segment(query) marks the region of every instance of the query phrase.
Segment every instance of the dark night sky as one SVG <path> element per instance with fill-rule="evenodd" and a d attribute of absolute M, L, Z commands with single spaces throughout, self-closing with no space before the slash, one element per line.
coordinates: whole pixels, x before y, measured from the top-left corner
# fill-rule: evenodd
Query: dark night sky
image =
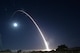
<path fill-rule="evenodd" d="M 28 18 L 23 14 L 19 12 L 17 13 L 12 17 L 11 17 L 14 11 L 21 9 L 29 13 L 35 20 L 39 25 L 46 38 L 49 43 L 50 48 L 57 48 L 57 46 L 61 44 L 65 44 L 69 47 L 77 47 L 79 46 L 80 48 L 80 5 L 79 1 L 75 0 L 76 1 L 72 1 L 68 0 L 70 1 L 58 0 L 0 0 L 0 48 L 5 49 L 41 49 L 45 48 L 44 43 L 38 31 L 30 19 Z M 12 25 L 13 22 L 16 22 L 20 25 L 16 28 L 15 29 Z"/>

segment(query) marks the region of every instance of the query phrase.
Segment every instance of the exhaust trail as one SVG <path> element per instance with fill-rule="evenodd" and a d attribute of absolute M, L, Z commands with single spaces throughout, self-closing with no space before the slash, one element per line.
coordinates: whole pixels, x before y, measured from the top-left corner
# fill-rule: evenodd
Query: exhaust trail
<path fill-rule="evenodd" d="M 29 14 L 22 10 L 16 10 L 18 11 L 14 12 L 13 16 L 16 12 L 22 12 L 23 13 L 30 18 L 30 19 L 34 24 L 38 30 L 43 40 L 47 51 L 50 51 L 50 49 L 46 40 L 41 30 L 38 25 L 35 21 Z"/>

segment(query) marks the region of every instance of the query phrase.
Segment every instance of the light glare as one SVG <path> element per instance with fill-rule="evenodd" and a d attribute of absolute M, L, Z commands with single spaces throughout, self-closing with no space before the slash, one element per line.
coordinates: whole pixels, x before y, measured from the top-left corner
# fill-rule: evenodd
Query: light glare
<path fill-rule="evenodd" d="M 13 26 L 16 27 L 19 25 L 17 23 L 13 23 Z"/>

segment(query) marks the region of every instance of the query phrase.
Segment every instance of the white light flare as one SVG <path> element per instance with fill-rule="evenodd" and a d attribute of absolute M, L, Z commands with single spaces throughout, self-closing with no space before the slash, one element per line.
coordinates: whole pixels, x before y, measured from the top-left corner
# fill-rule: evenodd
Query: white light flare
<path fill-rule="evenodd" d="M 13 26 L 16 27 L 19 25 L 17 23 L 13 23 Z"/>
<path fill-rule="evenodd" d="M 28 16 L 34 24 L 38 30 L 43 40 L 47 51 L 50 51 L 50 49 L 46 40 L 41 30 L 38 25 L 34 20 L 29 14 L 22 10 L 17 10 L 14 14 L 17 12 L 21 12 Z M 16 23 L 15 24 L 16 26 Z"/>

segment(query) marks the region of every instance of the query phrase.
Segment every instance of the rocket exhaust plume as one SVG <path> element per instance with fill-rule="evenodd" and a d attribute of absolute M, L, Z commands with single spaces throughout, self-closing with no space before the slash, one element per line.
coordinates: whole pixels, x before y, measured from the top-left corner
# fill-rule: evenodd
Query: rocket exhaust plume
<path fill-rule="evenodd" d="M 38 30 L 43 40 L 47 51 L 50 51 L 50 49 L 46 40 L 41 30 L 38 25 L 35 21 L 29 14 L 22 10 L 17 10 L 14 14 L 17 12 L 22 12 L 23 13 L 30 18 L 30 19 L 34 24 Z"/>

